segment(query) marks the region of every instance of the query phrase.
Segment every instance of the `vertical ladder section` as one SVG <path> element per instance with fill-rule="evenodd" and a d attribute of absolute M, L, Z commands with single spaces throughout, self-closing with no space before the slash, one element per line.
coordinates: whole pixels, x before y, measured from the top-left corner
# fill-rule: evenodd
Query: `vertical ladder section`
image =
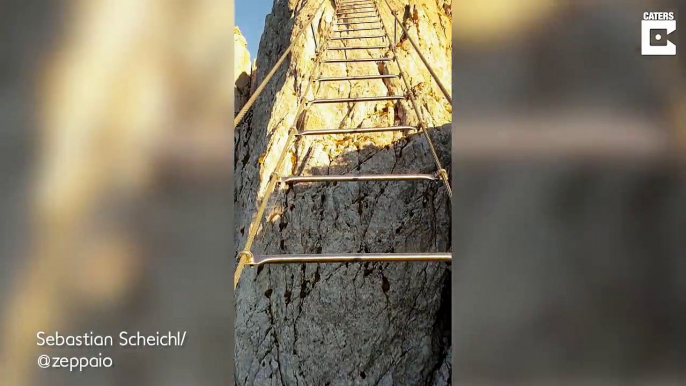
<path fill-rule="evenodd" d="M 375 1 L 365 0 L 353 0 L 339 3 L 335 12 L 335 18 L 317 57 L 313 72 L 320 72 L 320 66 L 330 63 L 349 63 L 353 65 L 359 63 L 395 61 L 398 66 L 399 73 L 383 75 L 377 74 L 331 77 L 311 77 L 306 89 L 301 96 L 294 123 L 291 128 L 261 201 L 256 215 L 250 225 L 245 246 L 239 254 L 239 267 L 234 278 L 234 285 L 236 287 L 243 265 L 256 265 L 280 263 L 317 263 L 383 261 L 438 261 L 451 262 L 452 254 L 447 252 L 425 253 L 346 253 L 324 254 L 258 255 L 252 254 L 251 249 L 261 222 L 269 199 L 277 183 L 290 184 L 344 182 L 408 181 L 432 183 L 445 182 L 449 196 L 453 197 L 447 178 L 447 174 L 441 165 L 430 137 L 427 132 L 423 117 L 406 76 L 395 54 L 395 44 L 389 37 L 388 31 Z M 437 171 L 433 174 L 398 174 L 294 176 L 281 176 L 280 172 L 283 166 L 286 155 L 298 137 L 344 134 L 364 134 L 391 131 L 409 131 L 418 129 L 425 135 L 437 166 Z M 362 127 L 335 129 L 319 129 L 299 131 L 296 125 L 311 106 L 321 104 L 350 104 L 383 101 L 409 100 L 418 120 L 419 126 Z M 306 101 L 310 88 L 314 83 L 347 81 L 376 81 L 401 77 L 407 91 L 404 95 L 386 95 L 314 99 Z M 384 50 L 390 49 L 391 57 L 377 57 L 350 59 L 326 59 L 325 54 L 330 51 L 367 50 Z M 356 40 L 364 42 L 370 39 L 382 39 L 386 44 L 331 47 L 329 43 Z M 361 31 L 362 35 L 349 35 Z"/>

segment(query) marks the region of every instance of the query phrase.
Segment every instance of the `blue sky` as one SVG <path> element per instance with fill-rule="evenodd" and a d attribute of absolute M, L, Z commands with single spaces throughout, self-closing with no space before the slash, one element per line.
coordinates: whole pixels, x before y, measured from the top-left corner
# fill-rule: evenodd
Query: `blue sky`
<path fill-rule="evenodd" d="M 248 51 L 250 52 L 251 60 L 255 60 L 258 51 L 260 38 L 264 28 L 265 16 L 272 11 L 273 0 L 235 0 L 235 25 L 238 26 L 248 43 Z"/>

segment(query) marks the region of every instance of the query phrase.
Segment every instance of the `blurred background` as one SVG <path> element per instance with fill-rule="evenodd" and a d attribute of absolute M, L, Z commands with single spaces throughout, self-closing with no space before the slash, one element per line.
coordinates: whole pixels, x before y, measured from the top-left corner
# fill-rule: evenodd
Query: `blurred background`
<path fill-rule="evenodd" d="M 463 385 L 604 384 L 685 384 L 686 378 L 686 184 L 684 180 L 684 156 L 686 148 L 685 29 L 678 17 L 683 1 L 645 1 L 461 0 L 453 2 L 453 93 L 454 97 L 453 184 L 455 190 L 453 234 L 453 383 Z M 641 57 L 641 21 L 645 11 L 677 11 L 677 57 Z"/>
<path fill-rule="evenodd" d="M 64 1 L 4 0 L 0 6 L 0 168 L 4 180 L 0 187 L 0 377 L 2 385 L 149 385 L 230 384 L 232 377 L 232 273 L 231 154 L 233 5 L 228 1 Z M 680 10 L 683 1 L 462 0 L 453 2 L 454 189 L 453 383 L 460 384 L 659 384 L 683 384 L 686 359 L 686 247 L 684 162 L 686 101 L 683 26 L 677 21 L 677 57 L 641 57 L 640 22 L 644 11 Z M 35 332 L 118 334 L 123 329 L 152 333 L 169 330 L 188 330 L 188 341 L 183 349 L 108 350 L 116 367 L 75 374 L 57 370 L 37 371 L 37 355 L 73 355 L 77 350 L 37 350 Z"/>
<path fill-rule="evenodd" d="M 232 380 L 232 217 L 231 212 L 233 4 L 223 0 L 176 2 L 163 0 L 73 1 L 5 0 L 0 6 L 0 168 L 3 178 L 0 190 L 0 383 L 4 385 L 176 385 L 229 384 Z M 100 349 L 50 349 L 37 347 L 36 333 L 119 335 L 120 330 L 150 334 L 169 331 L 188 331 L 184 348 Z M 112 358 L 115 367 L 71 373 L 62 369 L 38 370 L 37 355 L 92 357 L 101 354 Z"/>

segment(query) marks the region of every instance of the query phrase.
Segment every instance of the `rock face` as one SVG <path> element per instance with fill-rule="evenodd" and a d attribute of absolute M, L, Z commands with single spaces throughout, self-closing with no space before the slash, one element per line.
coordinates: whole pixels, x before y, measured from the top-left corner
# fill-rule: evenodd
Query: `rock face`
<path fill-rule="evenodd" d="M 394 263 L 292 264 L 245 268 L 236 291 L 236 383 L 240 385 L 450 385 L 450 269 L 445 263 Z M 450 252 L 451 205 L 444 185 L 431 182 L 346 182 L 326 184 L 306 184 L 276 187 L 252 250 L 256 254 L 391 252 Z M 260 82 L 303 27 L 307 27 L 289 58 L 276 74 L 236 132 L 235 173 L 236 246 L 242 249 L 251 221 L 283 147 L 301 99 L 389 95 L 403 95 L 406 89 L 400 79 L 318 82 L 304 96 L 310 77 L 399 73 L 395 63 L 325 63 L 313 74 L 316 51 L 325 41 L 335 13 L 328 1 L 317 13 L 318 3 L 293 0 L 275 2 L 272 13 L 268 16 L 257 59 L 256 83 Z M 307 137 L 298 140 L 287 157 L 282 175 L 410 173 L 435 173 L 436 166 L 423 135 L 414 131 Z M 297 125 L 302 130 L 418 124 L 417 117 L 408 101 L 394 103 L 372 102 L 314 105 Z M 412 1 L 406 11 L 398 0 L 391 3 L 444 83 L 450 87 L 450 3 Z M 430 134 L 444 168 L 450 167 L 450 108 L 408 41 L 398 33 L 398 57 L 416 94 L 427 124 L 435 128 Z M 362 58 L 391 56 L 390 49 L 328 51 L 326 58 Z M 332 46 L 389 45 L 381 39 L 331 41 Z M 392 39 L 392 20 L 384 2 L 381 11 Z M 305 24 L 314 13 L 312 27 Z"/>
<path fill-rule="evenodd" d="M 234 108 L 237 113 L 241 109 L 250 97 L 251 89 L 251 77 L 253 70 L 251 63 L 249 51 L 247 49 L 247 42 L 238 27 L 234 27 Z"/>

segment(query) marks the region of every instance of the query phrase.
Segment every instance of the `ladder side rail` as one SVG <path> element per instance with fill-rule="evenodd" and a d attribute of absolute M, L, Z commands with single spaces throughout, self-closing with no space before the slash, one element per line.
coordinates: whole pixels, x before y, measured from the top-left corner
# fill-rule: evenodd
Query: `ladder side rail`
<path fill-rule="evenodd" d="M 397 11 L 393 10 L 388 2 L 388 0 L 384 0 L 388 8 L 394 19 L 394 23 L 398 23 L 400 27 L 407 37 L 413 47 L 433 78 L 435 80 L 443 94 L 450 104 L 452 105 L 453 102 L 450 94 L 437 75 L 422 53 L 414 40 L 410 35 L 405 27 L 400 20 L 397 15 Z"/>
<path fill-rule="evenodd" d="M 253 257 L 251 250 L 252 246 L 266 209 L 269 199 L 281 177 L 279 174 L 285 160 L 288 152 L 298 133 L 297 126 L 301 116 L 308 106 L 306 100 L 312 85 L 316 83 L 314 80 L 317 72 L 325 56 L 329 40 L 328 38 L 333 28 L 331 25 L 327 33 L 327 38 L 317 54 L 317 58 L 306 88 L 300 99 L 294 122 L 289 131 L 289 134 L 269 180 L 256 215 L 252 220 L 248 232 L 248 234 L 244 248 L 238 253 L 239 261 L 234 274 L 234 291 L 238 283 L 243 269 L 246 264 L 249 264 Z"/>
<path fill-rule="evenodd" d="M 397 57 L 396 50 L 396 46 L 389 40 L 389 47 L 391 50 L 393 58 L 398 68 L 400 76 L 403 80 L 409 98 L 419 121 L 419 127 L 426 139 L 437 167 L 438 176 L 442 179 L 446 187 L 448 195 L 452 201 L 452 190 L 448 180 L 448 176 L 447 171 L 443 168 L 432 141 L 428 132 L 428 128 L 426 124 L 421 110 L 415 98 L 414 93 L 409 83 L 407 75 L 403 69 Z M 387 36 L 389 30 L 386 25 L 385 21 L 381 17 L 381 21 Z M 389 8 L 393 14 L 393 12 L 389 4 Z M 397 16 L 394 21 L 395 23 L 397 20 Z"/>

